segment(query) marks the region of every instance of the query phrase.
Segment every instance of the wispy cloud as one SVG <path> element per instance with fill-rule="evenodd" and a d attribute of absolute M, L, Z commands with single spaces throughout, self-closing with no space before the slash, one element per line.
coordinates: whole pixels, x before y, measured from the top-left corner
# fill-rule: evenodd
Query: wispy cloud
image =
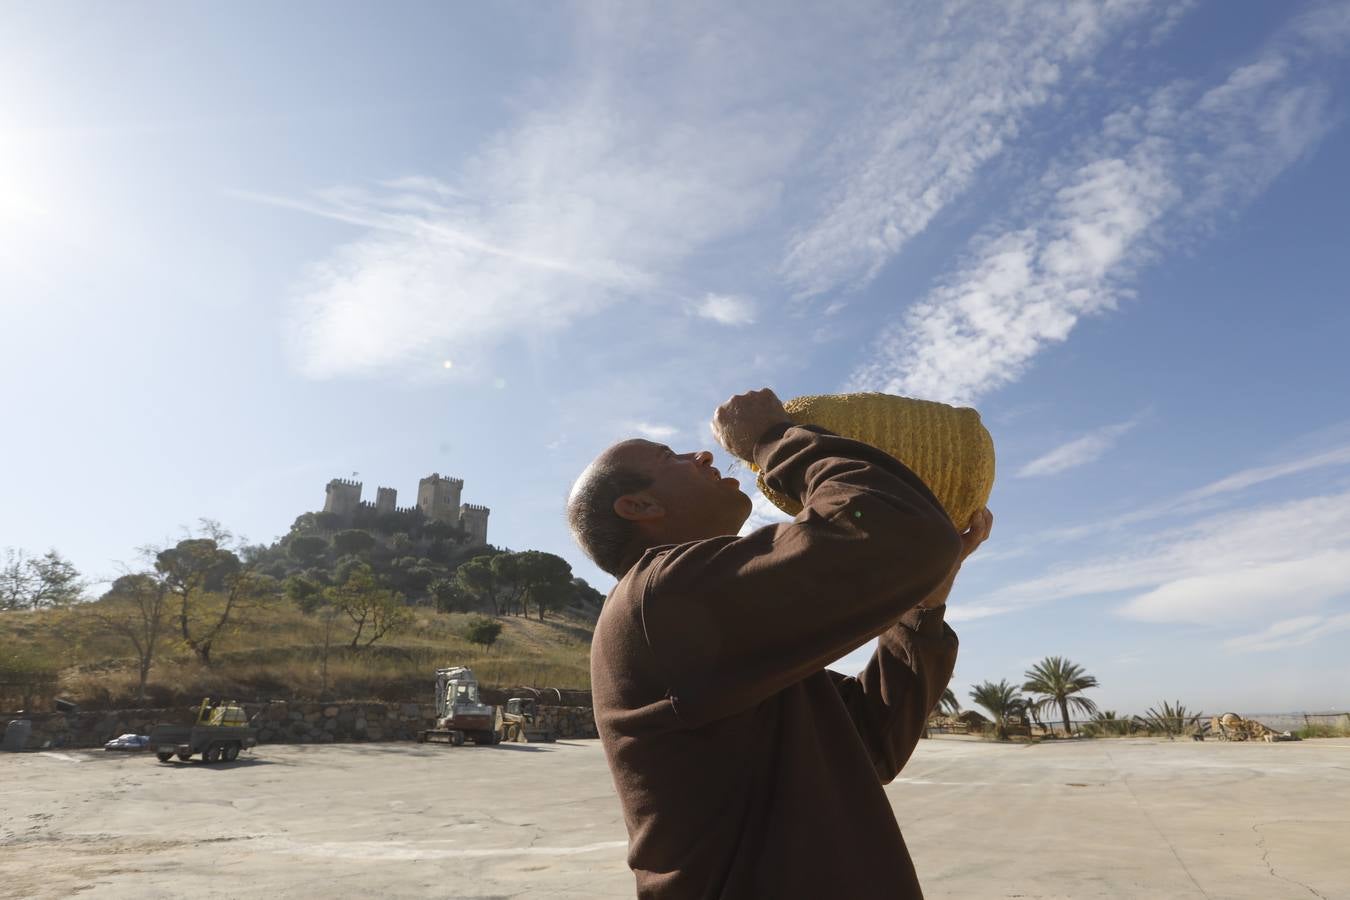
<path fill-rule="evenodd" d="M 712 320 L 724 325 L 733 326 L 753 324 L 756 318 L 754 303 L 746 297 L 709 293 L 696 305 L 695 310 L 698 316 Z"/>
<path fill-rule="evenodd" d="M 632 422 L 627 424 L 627 428 L 638 433 L 647 438 L 654 440 L 665 441 L 681 433 L 678 428 L 664 424 L 645 422 Z"/>
<path fill-rule="evenodd" d="M 1290 613 L 1313 612 L 1324 603 L 1350 593 L 1350 490 L 1205 516 L 1179 527 L 1116 541 L 1116 551 L 1003 586 L 952 611 L 953 618 L 970 619 L 1000 614 L 1059 600 L 1136 593 L 1119 607 L 1121 615 L 1143 621 L 1228 627 L 1269 617 L 1272 608 Z"/>
<path fill-rule="evenodd" d="M 1151 4 L 1141 0 L 1101 5 L 1057 2 L 1032 4 L 920 5 L 906 9 L 902 22 L 884 23 L 878 32 L 889 46 L 889 53 L 867 61 L 889 75 L 863 88 L 869 101 L 854 121 L 845 123 L 824 157 L 835 184 L 819 216 L 797 233 L 789 245 L 781 269 L 800 296 L 865 285 L 914 236 L 924 230 L 939 211 L 970 187 L 981 169 L 1017 136 L 1027 115 L 1053 99 L 1059 84 L 1087 62 L 1112 35 L 1147 11 Z"/>
<path fill-rule="evenodd" d="M 1210 508 L 1217 500 L 1272 481 L 1319 470 L 1350 465 L 1350 444 L 1307 454 L 1286 462 L 1247 468 L 1166 500 L 1113 516 L 1106 520 L 1054 530 L 1036 536 L 1037 542 L 1072 540 L 1108 531 L 1118 531 L 1131 526 L 1169 516 L 1185 515 Z"/>
<path fill-rule="evenodd" d="M 1023 466 L 1017 473 L 1019 477 L 1032 477 L 1052 475 L 1093 462 L 1110 450 L 1120 438 L 1139 424 L 1138 418 L 1103 427 L 1059 446 Z"/>
<path fill-rule="evenodd" d="M 872 358 L 854 372 L 849 386 L 965 403 L 1019 378 L 1039 352 L 1066 339 L 1081 318 L 1115 308 L 1139 267 L 1159 254 L 1163 237 L 1207 230 L 1218 217 L 1255 196 L 1318 141 L 1330 126 L 1328 75 L 1318 71 L 1319 54 L 1344 47 L 1327 47 L 1305 17 L 1294 22 L 1253 62 L 1236 68 L 1225 81 L 1207 90 L 1179 81 L 1157 91 L 1145 102 L 1108 115 L 1097 138 L 1047 170 L 1022 227 L 987 233 L 975 242 L 969 261 L 908 311 L 877 343 Z"/>
<path fill-rule="evenodd" d="M 236 196 L 350 224 L 360 229 L 355 237 L 309 267 L 289 298 L 288 345 L 296 368 L 309 377 L 431 372 L 446 357 L 456 361 L 449 378 L 487 377 L 489 356 L 501 344 L 533 335 L 555 334 L 622 301 L 672 306 L 683 293 L 681 265 L 691 254 L 760 220 L 779 203 L 782 174 L 790 167 L 805 133 L 802 114 L 770 102 L 747 103 L 752 84 L 691 102 L 685 95 L 703 63 L 698 45 L 683 43 L 670 60 L 669 79 L 648 96 L 618 73 L 633 65 L 621 40 L 598 26 L 580 41 L 586 45 L 580 73 L 551 85 L 523 104 L 519 120 L 489 140 L 446 179 L 414 174 L 361 186 L 339 186 L 296 197 L 236 192 Z M 729 322 L 745 319 L 746 303 L 714 303 L 709 309 Z"/>
<path fill-rule="evenodd" d="M 454 358 L 453 378 L 485 377 L 493 348 L 524 335 L 555 334 L 621 302 L 675 308 L 683 297 L 705 295 L 700 313 L 725 324 L 747 324 L 761 314 L 743 299 L 764 289 L 809 294 L 865 281 L 941 208 L 969 187 L 980 165 L 999 154 L 1030 111 L 1047 102 L 1067 72 L 1089 65 L 1096 49 L 1151 8 L 1151 0 L 1124 0 L 1104 6 L 1066 2 L 1017 9 L 914 6 L 904 10 L 865 1 L 855 6 L 779 18 L 714 4 L 692 10 L 612 7 L 578 11 L 573 63 L 564 75 L 515 100 L 518 118 L 465 160 L 444 169 L 296 195 L 237 192 L 236 196 L 350 224 L 361 231 L 309 268 L 290 295 L 286 340 L 297 369 L 311 377 L 430 373 L 436 360 Z M 724 265 L 726 279 L 708 271 L 709 259 L 735 244 L 737 263 Z M 698 255 L 698 273 L 684 264 Z"/>
<path fill-rule="evenodd" d="M 1328 635 L 1350 629 L 1350 612 L 1327 616 L 1317 615 L 1299 616 L 1278 621 L 1261 631 L 1228 639 L 1223 643 L 1226 649 L 1242 652 L 1257 652 L 1279 650 L 1305 645 Z"/>

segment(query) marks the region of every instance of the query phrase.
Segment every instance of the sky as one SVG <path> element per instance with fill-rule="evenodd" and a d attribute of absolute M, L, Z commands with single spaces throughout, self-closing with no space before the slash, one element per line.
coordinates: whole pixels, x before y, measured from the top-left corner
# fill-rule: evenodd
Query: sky
<path fill-rule="evenodd" d="M 464 479 L 464 501 L 490 506 L 493 544 L 557 552 L 602 592 L 614 585 L 572 545 L 562 514 L 571 480 L 610 442 L 637 435 L 728 461 L 707 427 L 714 408 L 734 394 L 770 385 L 781 397 L 870 389 L 976 407 L 996 441 L 995 535 L 963 568 L 947 612 L 963 643 L 953 686 L 962 700 L 983 679 L 1018 682 L 1045 655 L 1066 655 L 1101 681 L 1089 695 L 1103 708 L 1137 713 L 1166 699 L 1208 712 L 1343 709 L 1350 705 L 1350 361 L 1350 220 L 1350 2 L 859 3 L 839 4 L 399 3 L 0 4 L 0 378 L 4 399 L 0 547 L 60 551 L 96 580 L 208 516 L 256 543 L 277 539 L 335 476 L 396 488 L 404 505 L 431 471 Z M 746 530 L 783 520 L 740 469 L 756 510 Z M 835 664 L 860 669 L 869 646 Z"/>

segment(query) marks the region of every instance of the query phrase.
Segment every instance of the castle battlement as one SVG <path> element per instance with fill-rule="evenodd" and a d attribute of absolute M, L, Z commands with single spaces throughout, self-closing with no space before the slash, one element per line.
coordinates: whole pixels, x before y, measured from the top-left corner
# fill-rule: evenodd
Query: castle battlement
<path fill-rule="evenodd" d="M 419 512 L 428 519 L 461 527 L 468 533 L 473 546 L 487 545 L 487 522 L 490 511 L 487 506 L 460 502 L 465 480 L 433 473 L 419 480 L 416 506 L 397 507 L 397 490 L 382 486 L 376 489 L 376 498 L 373 502 L 361 499 L 363 483 L 350 479 L 334 478 L 327 483 L 324 511 L 350 523 L 356 511 L 374 511 L 379 514 Z"/>

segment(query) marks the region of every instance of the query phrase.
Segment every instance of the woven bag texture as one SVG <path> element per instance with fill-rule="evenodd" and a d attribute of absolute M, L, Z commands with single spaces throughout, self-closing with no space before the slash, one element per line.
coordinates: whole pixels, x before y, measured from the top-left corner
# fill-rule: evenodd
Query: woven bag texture
<path fill-rule="evenodd" d="M 994 484 L 995 460 L 993 440 L 974 409 L 879 393 L 856 393 L 850 394 L 801 396 L 783 404 L 795 423 L 818 425 L 843 436 L 867 443 L 897 458 L 920 477 L 937 498 L 958 530 L 965 530 L 974 514 L 986 505 Z M 768 487 L 760 474 L 757 485 L 769 500 L 791 516 L 802 511 L 799 502 Z"/>

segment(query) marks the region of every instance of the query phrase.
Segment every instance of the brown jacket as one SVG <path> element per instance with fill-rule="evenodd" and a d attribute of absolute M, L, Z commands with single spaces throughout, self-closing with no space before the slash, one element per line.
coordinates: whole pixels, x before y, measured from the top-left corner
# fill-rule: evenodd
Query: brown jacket
<path fill-rule="evenodd" d="M 754 455 L 770 486 L 801 499 L 805 508 L 792 523 L 764 527 L 744 537 L 730 536 L 648 549 L 610 592 L 595 632 L 591 663 L 596 719 L 631 836 L 629 859 L 642 898 L 918 898 L 922 894 L 883 786 L 894 778 L 909 756 L 955 665 L 956 636 L 935 611 L 913 608 L 942 585 L 958 559 L 960 542 L 952 525 L 922 481 L 882 451 L 813 426 L 778 426 L 763 435 Z M 823 667 L 879 634 L 879 647 L 860 677 L 847 678 Z"/>

